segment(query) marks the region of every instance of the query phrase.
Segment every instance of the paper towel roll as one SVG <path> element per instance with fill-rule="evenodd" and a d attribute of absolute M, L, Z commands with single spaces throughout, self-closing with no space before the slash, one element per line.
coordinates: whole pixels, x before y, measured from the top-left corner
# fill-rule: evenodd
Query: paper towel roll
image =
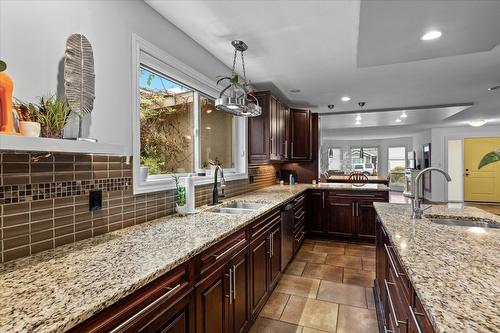
<path fill-rule="evenodd" d="M 189 175 L 189 176 L 185 178 L 186 198 L 187 213 L 194 213 L 195 211 L 195 192 L 194 179 L 192 175 Z"/>

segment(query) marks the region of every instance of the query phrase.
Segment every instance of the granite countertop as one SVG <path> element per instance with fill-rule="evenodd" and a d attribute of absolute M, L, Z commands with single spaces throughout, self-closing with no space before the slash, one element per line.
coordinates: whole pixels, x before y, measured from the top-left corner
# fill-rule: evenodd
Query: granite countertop
<path fill-rule="evenodd" d="M 184 217 L 173 215 L 71 244 L 63 246 L 28 257 L 5 263 L 0 265 L 0 332 L 62 332 L 83 321 L 177 266 L 193 257 L 217 242 L 247 225 L 260 216 L 300 193 L 310 188 L 322 188 L 348 190 L 389 190 L 383 185 L 368 184 L 362 187 L 356 187 L 349 184 L 340 184 L 316 185 L 298 184 L 292 186 L 286 185 L 282 186 L 278 185 L 226 199 L 226 203 L 236 200 L 255 201 L 265 203 L 263 207 L 251 214 L 237 215 L 208 212 L 206 206 L 200 208 L 200 213 Z"/>
<path fill-rule="evenodd" d="M 436 332 L 500 332 L 500 256 L 498 252 L 500 248 L 500 229 L 488 229 L 441 225 L 433 223 L 425 217 L 420 220 L 411 220 L 410 205 L 382 203 L 375 202 L 375 208 L 413 285 Z M 486 219 L 500 223 L 500 216 L 494 215 L 477 208 L 451 204 L 447 205 L 437 205 L 425 211 L 425 216 L 454 217 L 464 217 L 468 219 Z"/>

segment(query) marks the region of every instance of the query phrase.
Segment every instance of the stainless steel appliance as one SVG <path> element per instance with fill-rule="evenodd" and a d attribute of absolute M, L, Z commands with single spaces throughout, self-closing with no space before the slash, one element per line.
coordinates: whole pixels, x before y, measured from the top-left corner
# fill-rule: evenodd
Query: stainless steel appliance
<path fill-rule="evenodd" d="M 293 208 L 294 208 L 293 202 L 290 202 L 283 205 L 281 211 L 281 230 L 282 234 L 281 241 L 281 271 L 285 271 L 284 270 L 290 261 L 293 255 L 293 244 L 294 240 L 293 236 L 294 214 Z"/>

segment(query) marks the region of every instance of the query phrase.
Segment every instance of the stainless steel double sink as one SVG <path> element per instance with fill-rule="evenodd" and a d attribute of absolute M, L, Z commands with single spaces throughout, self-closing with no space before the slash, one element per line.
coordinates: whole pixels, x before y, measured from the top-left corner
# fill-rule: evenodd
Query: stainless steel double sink
<path fill-rule="evenodd" d="M 253 212 L 265 206 L 265 203 L 256 202 L 238 201 L 233 201 L 228 203 L 227 203 L 220 206 L 209 209 L 208 212 L 220 213 L 225 214 L 234 214 L 239 215 L 248 214 Z"/>

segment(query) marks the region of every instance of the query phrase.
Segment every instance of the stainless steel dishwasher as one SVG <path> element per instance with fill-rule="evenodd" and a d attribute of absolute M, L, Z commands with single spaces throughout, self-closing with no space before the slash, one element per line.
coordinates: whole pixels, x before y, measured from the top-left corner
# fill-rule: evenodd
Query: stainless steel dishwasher
<path fill-rule="evenodd" d="M 281 271 L 285 271 L 284 270 L 290 261 L 293 255 L 293 243 L 294 241 L 293 236 L 294 214 L 294 205 L 292 201 L 283 205 L 281 209 L 281 230 L 282 234 L 281 253 Z"/>

